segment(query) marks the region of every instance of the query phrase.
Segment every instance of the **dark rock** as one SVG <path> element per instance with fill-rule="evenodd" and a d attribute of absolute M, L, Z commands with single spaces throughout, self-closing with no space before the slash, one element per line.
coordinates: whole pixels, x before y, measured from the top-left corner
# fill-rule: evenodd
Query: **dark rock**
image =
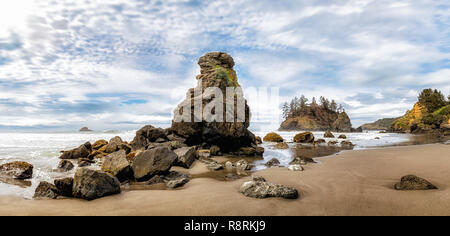
<path fill-rule="evenodd" d="M 78 131 L 81 132 L 88 132 L 93 131 L 91 130 L 87 127 L 83 127 Z"/>
<path fill-rule="evenodd" d="M 297 199 L 299 195 L 297 190 L 293 188 L 281 185 L 268 182 L 262 177 L 253 177 L 252 181 L 245 182 L 238 191 L 248 197 L 259 198 L 278 197 L 290 199 Z"/>
<path fill-rule="evenodd" d="M 54 180 L 54 184 L 55 186 L 58 190 L 61 195 L 67 197 L 72 197 L 73 183 L 73 178 L 71 177 L 66 177 L 68 178 L 56 179 Z"/>
<path fill-rule="evenodd" d="M 139 181 L 144 181 L 149 179 L 155 175 L 159 174 L 163 174 L 167 172 L 171 168 L 173 164 L 176 160 L 178 156 L 172 151 L 165 147 L 160 147 L 144 151 L 137 155 L 132 165 L 132 168 L 134 172 L 134 177 Z"/>
<path fill-rule="evenodd" d="M 45 181 L 41 181 L 35 191 L 33 198 L 46 198 L 55 199 L 60 195 L 59 191 L 56 187 L 56 186 L 52 184 Z"/>
<path fill-rule="evenodd" d="M 242 159 L 235 163 L 236 169 L 240 170 L 241 171 L 247 171 L 251 169 L 251 167 L 248 163 L 247 161 Z"/>
<path fill-rule="evenodd" d="M 334 134 L 330 131 L 326 131 L 324 134 L 324 137 L 327 138 L 335 138 Z"/>
<path fill-rule="evenodd" d="M 69 171 L 73 169 L 74 167 L 73 163 L 71 161 L 67 160 L 61 160 L 58 165 L 58 170 L 62 171 L 63 172 Z"/>
<path fill-rule="evenodd" d="M 121 193 L 120 184 L 118 179 L 112 175 L 101 171 L 97 171 L 86 168 L 79 168 L 75 174 L 73 184 L 73 188 L 72 193 L 74 197 L 88 200 L 92 200 L 106 196 Z"/>
<path fill-rule="evenodd" d="M 165 183 L 165 180 L 159 176 L 157 175 L 154 176 L 149 180 L 145 183 L 148 185 L 158 184 L 161 183 Z"/>
<path fill-rule="evenodd" d="M 284 140 L 280 135 L 274 132 L 270 132 L 272 133 L 269 133 L 265 136 L 263 140 L 266 142 L 283 142 Z"/>
<path fill-rule="evenodd" d="M 137 150 L 139 149 L 146 148 L 149 144 L 158 140 L 158 139 L 163 140 L 167 140 L 167 137 L 164 130 L 160 128 L 156 128 L 150 125 L 147 125 L 137 131 L 135 137 L 131 143 L 133 150 Z"/>
<path fill-rule="evenodd" d="M 412 175 L 408 175 L 403 177 L 402 177 L 399 183 L 395 184 L 394 188 L 397 190 L 427 190 L 436 189 L 438 188 L 426 180 L 422 178 Z"/>
<path fill-rule="evenodd" d="M 179 177 L 181 178 L 174 179 L 167 182 L 166 186 L 170 188 L 177 188 L 182 186 L 189 182 L 189 178 L 187 177 Z"/>
<path fill-rule="evenodd" d="M 289 147 L 287 143 L 283 142 L 279 143 L 278 143 L 274 145 L 274 148 L 277 149 L 289 149 Z"/>
<path fill-rule="evenodd" d="M 257 136 L 256 135 L 255 140 L 257 145 L 262 144 L 262 140 L 261 137 Z"/>
<path fill-rule="evenodd" d="M 102 139 L 100 140 L 99 140 L 93 143 L 95 144 L 92 144 L 92 149 L 94 150 L 98 150 L 104 146 L 108 144 L 108 142 L 106 140 Z"/>
<path fill-rule="evenodd" d="M 119 181 L 122 182 L 126 180 L 129 180 L 134 178 L 133 171 L 126 157 L 126 153 L 125 150 L 120 150 L 107 156 L 103 158 L 101 168 L 103 171 L 111 174 L 118 178 Z"/>
<path fill-rule="evenodd" d="M 294 138 L 293 141 L 297 143 L 312 143 L 314 140 L 315 139 L 313 133 L 309 132 L 298 133 Z"/>
<path fill-rule="evenodd" d="M 210 150 L 210 154 L 213 156 L 218 156 L 220 153 L 220 147 L 215 145 L 214 145 L 212 146 L 211 146 Z"/>
<path fill-rule="evenodd" d="M 332 146 L 330 145 L 334 145 L 338 144 L 338 141 L 332 140 L 328 142 L 328 145 Z"/>
<path fill-rule="evenodd" d="M 181 166 L 189 169 L 195 160 L 196 158 L 196 151 L 194 147 L 185 147 L 174 150 L 174 151 L 178 158 L 177 159 L 174 164 L 176 166 Z"/>
<path fill-rule="evenodd" d="M 280 165 L 280 161 L 276 158 L 273 158 L 266 163 L 264 164 L 268 167 L 278 166 Z"/>
<path fill-rule="evenodd" d="M 339 135 L 338 139 L 347 139 L 346 135 L 340 134 L 342 135 Z"/>
<path fill-rule="evenodd" d="M 91 144 L 88 142 L 85 143 L 77 148 L 67 151 L 63 151 L 62 155 L 58 158 L 63 159 L 72 159 L 87 158 L 91 152 Z"/>
<path fill-rule="evenodd" d="M 108 153 L 112 153 L 118 151 L 119 149 L 119 145 L 123 144 L 123 140 L 118 136 L 112 138 L 106 146 L 105 144 L 105 148 L 104 152 Z"/>
<path fill-rule="evenodd" d="M 16 161 L 8 163 L 7 163 L 0 165 L 0 175 L 9 177 L 22 180 L 24 179 L 28 179 L 32 178 L 33 172 L 33 165 L 30 164 L 26 162 L 20 161 Z"/>

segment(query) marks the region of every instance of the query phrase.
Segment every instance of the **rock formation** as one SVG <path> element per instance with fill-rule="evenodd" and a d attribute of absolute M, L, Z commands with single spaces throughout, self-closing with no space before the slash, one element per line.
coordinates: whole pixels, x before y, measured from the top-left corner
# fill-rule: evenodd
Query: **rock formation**
<path fill-rule="evenodd" d="M 398 119 L 399 118 L 382 118 L 384 119 L 380 119 L 372 123 L 368 123 L 361 125 L 362 129 L 367 130 L 389 130 L 394 121 Z"/>
<path fill-rule="evenodd" d="M 78 168 L 75 174 L 73 182 L 73 189 L 72 193 L 74 197 L 83 199 L 88 200 L 92 200 L 106 196 L 120 193 L 121 192 L 119 180 L 111 174 L 101 171 L 97 171 L 86 168 Z"/>
<path fill-rule="evenodd" d="M 293 188 L 281 185 L 268 182 L 262 177 L 257 177 L 253 176 L 251 181 L 246 182 L 240 187 L 239 192 L 243 194 L 248 197 L 259 198 L 278 197 L 290 199 L 297 199 L 299 195 L 297 190 Z"/>
<path fill-rule="evenodd" d="M 35 192 L 33 198 L 46 198 L 55 199 L 60 195 L 59 191 L 56 186 L 52 184 L 45 181 L 41 181 L 38 186 L 35 190 Z"/>
<path fill-rule="evenodd" d="M 438 189 L 435 186 L 426 180 L 422 178 L 412 175 L 409 175 L 402 177 L 399 183 L 395 184 L 394 188 L 397 190 L 425 190 Z"/>
<path fill-rule="evenodd" d="M 126 180 L 133 179 L 133 171 L 126 157 L 126 153 L 124 149 L 119 151 L 115 152 L 103 157 L 102 162 L 101 169 L 106 172 L 111 174 L 118 178 L 119 181 L 122 182 Z"/>
<path fill-rule="evenodd" d="M 227 87 L 236 88 L 240 88 L 238 82 L 236 73 L 233 68 L 234 66 L 234 61 L 232 57 L 226 53 L 222 52 L 212 52 L 206 54 L 199 59 L 198 63 L 200 67 L 200 75 L 197 76 L 198 84 L 195 89 L 190 89 L 187 93 L 187 97 L 175 110 L 175 118 L 184 115 L 191 118 L 190 121 L 178 121 L 174 119 L 170 131 L 171 132 L 186 139 L 186 144 L 190 146 L 195 145 L 200 145 L 204 148 L 208 148 L 213 145 L 219 146 L 221 151 L 225 153 L 239 150 L 240 147 L 250 147 L 256 145 L 255 137 L 253 133 L 248 130 L 250 122 L 250 110 L 242 94 L 238 93 L 235 95 L 233 100 L 223 98 L 223 107 L 214 108 L 213 114 L 220 116 L 220 114 L 215 114 L 215 110 L 223 110 L 223 122 L 209 122 L 200 114 L 195 114 L 195 104 L 200 104 L 201 111 L 212 101 L 212 97 L 217 100 L 209 88 L 219 88 L 223 95 L 226 96 Z M 239 101 L 244 101 L 245 117 L 239 117 Z M 233 122 L 225 122 L 227 117 L 227 113 L 233 115 Z M 190 108 L 190 112 L 186 109 L 187 114 L 183 113 L 185 108 Z M 195 91 L 199 91 L 203 94 L 195 94 Z M 242 118 L 242 120 L 237 119 Z"/>
<path fill-rule="evenodd" d="M 91 130 L 87 127 L 83 127 L 78 131 L 81 132 L 90 132 L 93 130 Z"/>
<path fill-rule="evenodd" d="M 175 161 L 177 160 L 178 156 L 172 151 L 165 147 L 160 147 L 144 151 L 137 155 L 132 165 L 133 170 L 135 179 L 139 181 L 145 181 L 156 175 L 164 174 L 169 171 Z"/>
<path fill-rule="evenodd" d="M 266 142 L 283 142 L 284 140 L 280 135 L 274 132 L 270 132 L 272 133 L 269 133 L 262 139 Z"/>
<path fill-rule="evenodd" d="M 18 161 L 7 163 L 0 165 L 0 175 L 13 178 L 22 180 L 24 179 L 28 179 L 32 178 L 33 172 L 33 165 L 30 164 L 26 162 Z"/>
<path fill-rule="evenodd" d="M 294 137 L 293 141 L 297 143 L 312 143 L 315 139 L 313 133 L 309 132 L 302 132 L 304 133 L 300 133 L 295 136 Z"/>

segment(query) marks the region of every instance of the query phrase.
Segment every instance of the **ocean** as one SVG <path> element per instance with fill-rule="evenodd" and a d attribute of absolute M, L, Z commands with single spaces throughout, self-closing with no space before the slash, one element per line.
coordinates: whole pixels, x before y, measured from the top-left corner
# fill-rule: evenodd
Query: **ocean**
<path fill-rule="evenodd" d="M 34 165 L 33 178 L 28 181 L 17 181 L 14 185 L 0 178 L 0 195 L 10 195 L 21 196 L 28 199 L 32 198 L 35 189 L 40 181 L 47 181 L 52 182 L 56 178 L 60 178 L 69 176 L 73 176 L 76 168 L 69 172 L 62 173 L 55 170 L 59 162 L 60 151 L 75 148 L 88 141 L 92 143 L 100 139 L 109 140 L 115 136 L 119 136 L 125 141 L 130 141 L 134 138 L 136 130 L 131 131 L 91 132 L 0 132 L 0 164 L 15 161 L 25 161 Z M 335 133 L 336 137 L 340 134 L 345 134 L 348 140 L 356 144 L 355 149 L 361 149 L 378 148 L 388 146 L 406 144 L 410 141 L 412 136 L 407 134 L 381 133 L 377 131 L 367 131 L 362 133 Z M 277 150 L 272 148 L 273 144 L 263 143 L 262 146 L 265 147 L 264 160 L 257 161 L 255 169 L 257 170 L 265 168 L 264 163 L 273 158 L 279 159 L 282 165 L 287 165 L 292 159 L 292 150 Z M 297 132 L 277 132 L 287 141 L 291 141 Z M 273 130 L 259 130 L 254 131 L 255 135 L 262 137 Z M 313 132 L 317 138 L 322 138 L 325 132 Z M 327 142 L 334 139 L 324 138 Z M 381 139 L 374 139 L 377 137 Z M 290 146 L 295 145 L 291 143 Z"/>

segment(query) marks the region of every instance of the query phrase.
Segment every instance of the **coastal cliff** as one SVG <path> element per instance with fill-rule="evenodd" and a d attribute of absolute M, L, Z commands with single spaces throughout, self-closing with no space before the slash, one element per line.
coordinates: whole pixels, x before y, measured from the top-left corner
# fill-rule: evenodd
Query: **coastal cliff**
<path fill-rule="evenodd" d="M 372 123 L 368 123 L 364 124 L 361 126 L 363 130 L 389 130 L 391 126 L 398 118 L 382 118 L 384 119 L 380 119 Z"/>

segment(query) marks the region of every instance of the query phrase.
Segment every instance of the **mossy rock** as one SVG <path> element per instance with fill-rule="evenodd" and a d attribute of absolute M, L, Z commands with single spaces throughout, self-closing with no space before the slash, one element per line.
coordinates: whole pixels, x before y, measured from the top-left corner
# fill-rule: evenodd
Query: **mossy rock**
<path fill-rule="evenodd" d="M 315 137 L 314 136 L 312 132 L 303 132 L 298 134 L 294 137 L 293 141 L 297 143 L 310 143 L 314 142 Z"/>
<path fill-rule="evenodd" d="M 265 136 L 263 140 L 266 142 L 283 142 L 284 140 L 280 135 L 274 132 L 270 132 L 272 133 L 269 133 Z"/>

